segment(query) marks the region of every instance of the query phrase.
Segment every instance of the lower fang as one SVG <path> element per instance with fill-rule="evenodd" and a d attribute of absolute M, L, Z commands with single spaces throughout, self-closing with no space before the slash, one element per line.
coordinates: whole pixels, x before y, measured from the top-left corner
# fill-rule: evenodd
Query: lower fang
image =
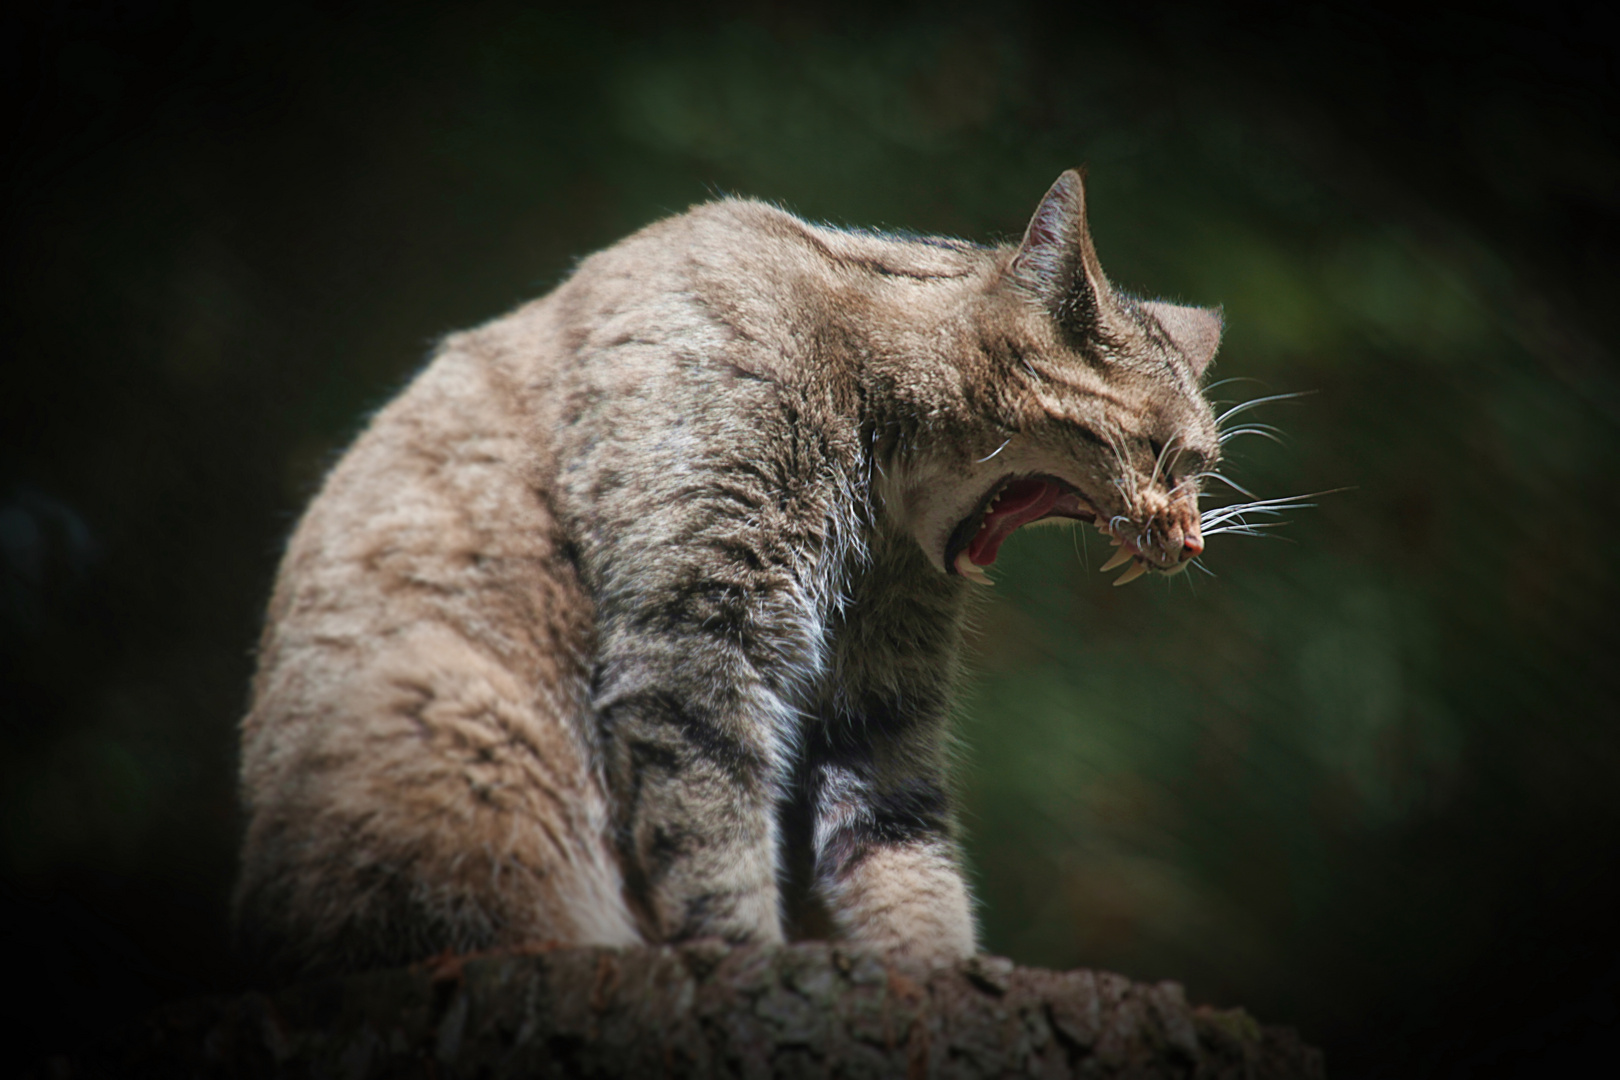
<path fill-rule="evenodd" d="M 954 565 L 958 574 L 966 579 L 985 586 L 992 586 L 993 582 L 981 567 L 973 563 L 969 557 L 968 553 L 965 549 L 957 555 Z"/>
<path fill-rule="evenodd" d="M 1108 572 L 1132 560 L 1134 556 L 1129 549 L 1122 547 L 1100 567 L 1100 572 Z"/>
<path fill-rule="evenodd" d="M 1147 568 L 1145 564 L 1137 562 L 1130 567 L 1113 582 L 1116 587 L 1130 583 L 1147 572 Z"/>

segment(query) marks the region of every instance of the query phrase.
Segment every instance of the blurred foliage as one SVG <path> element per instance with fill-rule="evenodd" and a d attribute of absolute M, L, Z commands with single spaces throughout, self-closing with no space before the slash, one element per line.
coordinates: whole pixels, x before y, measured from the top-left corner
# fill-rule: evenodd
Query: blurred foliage
<path fill-rule="evenodd" d="M 10 16 L 7 110 L 14 152 L 4 212 L 4 374 L 0 389 L 0 883 L 17 952 L 47 963 L 40 1038 L 65 1038 L 61 1004 L 101 997 L 99 1018 L 158 995 L 231 985 L 222 916 L 234 857 L 233 730 L 278 546 L 328 463 L 445 332 L 479 322 L 555 284 L 576 258 L 719 191 L 769 197 L 813 219 L 996 239 L 1014 236 L 1056 173 L 1085 162 L 1100 256 L 1117 284 L 1225 309 L 1229 332 L 1214 374 L 1223 400 L 1308 390 L 1253 414 L 1286 434 L 1232 442 L 1226 474 L 1264 496 L 1338 489 L 1268 539 L 1216 537 L 1204 561 L 1214 573 L 1112 590 L 1078 537 L 1040 529 L 1009 542 L 978 631 L 960 725 L 966 829 L 989 948 L 1028 963 L 1105 966 L 1300 1026 L 1348 1073 L 1494 1063 L 1614 1021 L 1620 752 L 1612 623 L 1616 395 L 1611 304 L 1620 173 L 1609 24 L 1556 5 L 1516 20 L 1387 18 L 1363 7 L 1301 9 L 1287 20 L 1234 18 L 1189 5 L 1132 15 L 1027 6 L 902 12 L 526 8 L 216 10 L 162 3 L 73 7 Z"/>

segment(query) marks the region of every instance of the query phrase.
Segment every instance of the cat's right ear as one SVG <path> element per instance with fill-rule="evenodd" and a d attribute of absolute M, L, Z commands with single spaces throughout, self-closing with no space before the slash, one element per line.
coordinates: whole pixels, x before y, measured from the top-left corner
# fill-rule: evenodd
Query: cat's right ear
<path fill-rule="evenodd" d="M 1064 331 L 1083 337 L 1094 331 L 1109 286 L 1096 257 L 1086 218 L 1083 171 L 1072 169 L 1064 172 L 1047 192 L 1030 221 L 1022 241 L 1006 270 L 1007 279 L 1018 289 L 1040 301 Z"/>

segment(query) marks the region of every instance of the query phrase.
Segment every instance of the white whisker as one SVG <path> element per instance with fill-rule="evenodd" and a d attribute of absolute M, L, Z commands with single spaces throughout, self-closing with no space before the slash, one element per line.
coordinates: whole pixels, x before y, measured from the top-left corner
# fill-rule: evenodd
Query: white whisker
<path fill-rule="evenodd" d="M 1249 425 L 1220 433 L 1218 441 L 1222 445 L 1235 438 L 1246 435 L 1258 435 L 1281 445 L 1283 441 L 1279 430 L 1269 425 Z"/>
<path fill-rule="evenodd" d="M 1290 505 L 1271 508 L 1232 509 L 1228 512 L 1214 511 L 1200 518 L 1200 531 L 1205 532 L 1223 524 L 1234 521 L 1243 525 L 1249 524 L 1245 515 L 1250 514 L 1258 514 L 1277 516 L 1284 512 L 1310 507 L 1316 504 L 1301 504 L 1297 506 Z"/>
<path fill-rule="evenodd" d="M 1253 527 L 1232 527 L 1216 530 L 1204 535 L 1211 536 L 1226 534 L 1241 536 L 1248 536 L 1286 541 L 1292 543 L 1292 539 L 1273 534 L 1251 531 L 1259 526 Z"/>
<path fill-rule="evenodd" d="M 1226 507 L 1214 508 L 1216 510 L 1223 510 L 1259 507 L 1279 507 L 1297 503 L 1302 506 L 1314 506 L 1314 503 L 1304 503 L 1303 500 L 1313 499 L 1347 490 L 1340 488 L 1293 496 L 1286 496 L 1267 499 L 1255 499 L 1246 503 L 1232 504 Z"/>
<path fill-rule="evenodd" d="M 1216 479 L 1242 494 L 1247 495 L 1252 499 L 1259 498 L 1253 492 L 1215 471 L 1208 471 L 1194 474 L 1193 479 Z"/>
<path fill-rule="evenodd" d="M 1011 441 L 1011 436 L 994 451 L 982 458 L 977 460 L 975 463 L 983 463 L 992 459 L 1004 449 Z"/>
<path fill-rule="evenodd" d="M 1296 392 L 1272 395 L 1251 399 L 1229 408 L 1218 417 L 1215 422 L 1217 428 L 1231 417 L 1263 404 L 1307 396 L 1311 391 Z"/>
<path fill-rule="evenodd" d="M 1219 380 L 1203 388 L 1203 393 L 1207 395 L 1211 391 L 1225 385 L 1240 382 L 1253 382 L 1258 383 L 1263 381 L 1255 377 L 1235 376 Z"/>
<path fill-rule="evenodd" d="M 1173 436 L 1160 450 L 1156 460 L 1149 484 L 1150 489 L 1154 488 L 1158 482 L 1167 456 L 1175 447 L 1176 442 L 1179 436 Z M 1179 450 L 1174 451 L 1179 454 Z"/>
<path fill-rule="evenodd" d="M 1246 523 L 1224 526 L 1208 530 L 1201 530 L 1201 536 L 1206 537 L 1230 533 L 1253 535 L 1260 535 L 1256 530 L 1274 529 L 1286 526 L 1293 523 L 1285 521 L 1280 522 L 1258 523 Z"/>

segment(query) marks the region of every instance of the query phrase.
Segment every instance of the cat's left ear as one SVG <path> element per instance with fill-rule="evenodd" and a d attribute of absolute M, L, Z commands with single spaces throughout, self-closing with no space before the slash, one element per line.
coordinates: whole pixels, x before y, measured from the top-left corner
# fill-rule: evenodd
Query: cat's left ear
<path fill-rule="evenodd" d="M 1189 361 L 1195 377 L 1201 377 L 1216 354 L 1223 330 L 1222 314 L 1216 310 L 1171 304 L 1160 301 L 1146 301 L 1141 303 L 1142 310 L 1156 320 L 1168 338 Z"/>
<path fill-rule="evenodd" d="M 1008 265 L 1006 275 L 1014 286 L 1038 299 L 1063 329 L 1082 337 L 1094 332 L 1110 287 L 1097 260 L 1086 219 L 1083 172 L 1072 169 L 1063 173 L 1044 196 L 1029 224 L 1019 248 Z"/>

